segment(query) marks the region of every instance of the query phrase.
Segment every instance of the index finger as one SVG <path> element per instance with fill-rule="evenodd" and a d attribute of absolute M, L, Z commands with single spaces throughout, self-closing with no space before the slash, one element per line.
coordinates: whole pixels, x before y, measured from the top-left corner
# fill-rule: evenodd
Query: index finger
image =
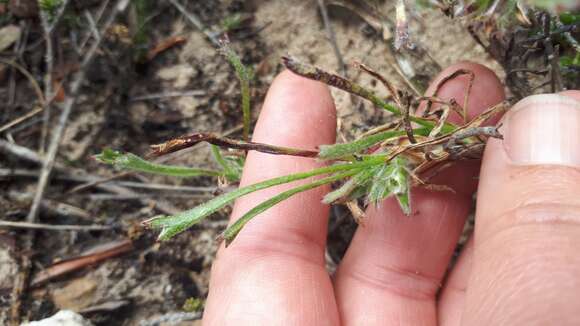
<path fill-rule="evenodd" d="M 338 325 L 338 316 L 331 283 L 324 266 L 324 255 L 328 214 L 328 206 L 321 203 L 322 196 L 329 190 L 325 187 L 320 187 L 287 199 L 258 216 L 245 226 L 231 246 L 226 249 L 222 247 L 212 269 L 212 274 L 204 321 L 208 325 L 277 325 L 281 324 L 312 325 Z M 268 93 L 254 133 L 253 141 L 276 145 L 306 149 L 314 149 L 319 145 L 333 143 L 335 138 L 336 116 L 334 105 L 326 85 L 299 77 L 289 72 L 283 72 L 275 80 Z M 248 185 L 275 177 L 313 169 L 322 165 L 313 159 L 249 152 L 240 186 Z M 231 218 L 233 222 L 251 208 L 283 191 L 296 186 L 299 182 L 266 189 L 246 196 L 236 202 Z"/>

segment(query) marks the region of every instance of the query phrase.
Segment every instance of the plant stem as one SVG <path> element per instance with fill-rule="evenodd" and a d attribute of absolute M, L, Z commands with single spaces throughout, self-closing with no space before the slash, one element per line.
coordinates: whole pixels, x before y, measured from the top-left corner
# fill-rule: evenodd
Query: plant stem
<path fill-rule="evenodd" d="M 296 187 L 281 193 L 261 203 L 257 206 L 253 208 L 241 217 L 233 224 L 224 231 L 220 237 L 226 240 L 226 247 L 232 242 L 241 230 L 252 218 L 284 200 L 285 200 L 298 193 L 313 189 L 323 185 L 327 184 L 352 176 L 359 172 L 359 169 L 353 169 L 353 170 L 337 174 L 317 180 L 313 182 Z"/>
<path fill-rule="evenodd" d="M 362 168 L 385 163 L 384 157 L 376 158 L 371 157 L 364 161 L 351 163 L 339 164 L 320 168 L 304 172 L 279 177 L 271 179 L 245 187 L 239 188 L 233 191 L 222 195 L 194 208 L 177 214 L 172 216 L 157 216 L 143 222 L 143 225 L 154 228 L 161 228 L 162 230 L 159 236 L 159 240 L 167 240 L 179 233 L 183 232 L 187 229 L 223 207 L 238 198 L 253 192 L 278 185 L 300 180 L 319 175 Z"/>
<path fill-rule="evenodd" d="M 370 101 L 375 105 L 394 114 L 399 117 L 402 117 L 402 112 L 397 107 L 382 100 L 373 92 L 355 83 L 340 76 L 326 72 L 319 68 L 302 63 L 290 57 L 284 56 L 282 58 L 284 64 L 288 69 L 297 74 L 304 77 L 322 82 L 330 86 L 332 86 L 361 97 Z M 410 115 L 409 120 L 418 124 L 424 127 L 433 128 L 435 127 L 436 123 L 428 119 Z M 452 124 L 446 123 L 442 129 L 442 132 L 447 133 L 457 128 Z"/>

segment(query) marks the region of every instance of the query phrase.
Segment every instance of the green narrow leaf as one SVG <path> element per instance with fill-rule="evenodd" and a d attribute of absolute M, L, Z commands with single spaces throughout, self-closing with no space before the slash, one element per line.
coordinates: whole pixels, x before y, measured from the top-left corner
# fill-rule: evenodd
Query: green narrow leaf
<path fill-rule="evenodd" d="M 395 194 L 395 196 L 403 213 L 407 216 L 410 216 L 411 210 L 410 192 L 410 188 L 408 188 L 405 192 L 397 194 Z"/>
<path fill-rule="evenodd" d="M 562 12 L 559 17 L 562 23 L 569 25 L 574 24 L 580 23 L 580 13 L 578 12 Z"/>
<path fill-rule="evenodd" d="M 52 23 L 56 17 L 60 8 L 63 4 L 63 0 L 38 0 L 38 5 L 40 9 L 42 14 L 46 14 L 49 22 Z"/>
<path fill-rule="evenodd" d="M 324 145 L 320 146 L 319 158 L 327 160 L 336 159 L 355 154 L 363 151 L 382 141 L 392 138 L 404 135 L 406 132 L 396 130 L 394 131 L 390 130 L 371 135 L 367 137 L 347 143 L 336 144 L 332 145 Z"/>
<path fill-rule="evenodd" d="M 243 132 L 244 140 L 249 141 L 249 133 L 251 120 L 250 101 L 250 80 L 253 78 L 251 70 L 244 66 L 239 56 L 230 48 L 228 39 L 220 40 L 221 46 L 220 50 L 227 60 L 233 67 L 240 82 L 242 99 L 243 128 Z"/>
<path fill-rule="evenodd" d="M 398 202 L 401 209 L 406 216 L 409 216 L 411 212 L 411 193 L 410 176 L 406 160 L 402 157 L 397 157 L 393 162 L 396 167 L 396 171 L 392 176 L 394 182 L 392 182 L 393 186 L 393 193 L 397 199 Z"/>
<path fill-rule="evenodd" d="M 123 153 L 109 149 L 104 149 L 102 153 L 94 156 L 94 158 L 100 162 L 113 165 L 119 168 L 154 174 L 181 177 L 210 176 L 218 176 L 222 174 L 218 171 L 186 167 L 157 164 L 143 159 L 131 153 Z"/>
<path fill-rule="evenodd" d="M 304 185 L 299 186 L 279 194 L 263 202 L 249 211 L 236 221 L 236 222 L 226 229 L 220 237 L 226 240 L 226 247 L 232 242 L 244 226 L 254 217 L 282 201 L 287 199 L 296 194 L 302 192 L 327 184 L 349 177 L 357 173 L 357 171 L 350 171 L 327 177 Z"/>
<path fill-rule="evenodd" d="M 392 160 L 392 161 L 378 169 L 373 178 L 371 187 L 368 194 L 367 198 L 370 203 L 376 204 L 392 195 L 395 195 L 404 214 L 409 216 L 410 212 L 410 191 L 409 174 L 406 167 L 406 160 L 402 157 L 398 156 Z"/>
<path fill-rule="evenodd" d="M 147 226 L 158 229 L 162 229 L 158 240 L 167 240 L 184 231 L 233 201 L 238 198 L 250 193 L 263 189 L 278 185 L 308 178 L 313 176 L 332 173 L 373 166 L 384 162 L 384 158 L 371 158 L 361 162 L 339 164 L 312 170 L 271 179 L 258 183 L 237 189 L 231 192 L 222 195 L 192 209 L 170 216 L 160 215 L 146 221 L 143 223 Z"/>
<path fill-rule="evenodd" d="M 224 18 L 220 23 L 223 33 L 226 33 L 232 30 L 236 29 L 240 27 L 242 22 L 242 17 L 239 13 L 235 13 L 237 14 L 230 15 Z"/>
<path fill-rule="evenodd" d="M 369 182 L 380 167 L 370 167 L 360 171 L 355 175 L 347 181 L 339 188 L 325 195 L 322 202 L 326 204 L 331 204 L 335 202 L 340 199 L 345 198 L 351 194 L 355 190 L 360 187 L 365 187 Z"/>
<path fill-rule="evenodd" d="M 326 160 L 332 160 L 359 153 L 379 143 L 387 140 L 393 138 L 405 135 L 405 131 L 397 130 L 390 130 L 371 135 L 352 142 L 332 145 L 324 145 L 320 146 L 319 158 Z M 420 128 L 414 129 L 414 133 L 418 135 L 428 135 L 429 131 L 429 128 Z"/>
<path fill-rule="evenodd" d="M 150 41 L 151 33 L 151 27 L 147 24 L 151 13 L 151 0 L 138 0 L 133 2 L 135 17 L 135 31 L 133 35 L 133 43 L 134 59 L 138 62 L 142 63 L 146 62 L 146 59 Z"/>
<path fill-rule="evenodd" d="M 232 182 L 236 182 L 240 180 L 242 171 L 243 163 L 243 158 L 240 163 L 240 160 L 225 158 L 222 154 L 218 146 L 211 144 L 212 153 L 216 161 L 223 169 L 223 173 L 226 177 L 228 181 Z"/>
<path fill-rule="evenodd" d="M 394 169 L 392 163 L 381 166 L 373 177 L 371 186 L 368 194 L 367 199 L 370 203 L 377 204 L 377 203 L 391 195 L 390 178 L 392 174 Z"/>

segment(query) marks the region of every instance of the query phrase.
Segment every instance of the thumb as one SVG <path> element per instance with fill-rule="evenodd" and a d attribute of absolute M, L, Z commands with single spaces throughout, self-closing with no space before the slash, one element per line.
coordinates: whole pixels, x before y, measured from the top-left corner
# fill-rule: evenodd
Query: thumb
<path fill-rule="evenodd" d="M 559 95 L 535 95 L 520 101 L 505 116 L 500 130 L 504 136 L 504 140 L 490 140 L 485 151 L 479 186 L 474 237 L 474 249 L 473 268 L 468 286 L 465 309 L 462 324 L 469 325 L 580 325 L 580 220 L 580 100 L 580 91 Z"/>

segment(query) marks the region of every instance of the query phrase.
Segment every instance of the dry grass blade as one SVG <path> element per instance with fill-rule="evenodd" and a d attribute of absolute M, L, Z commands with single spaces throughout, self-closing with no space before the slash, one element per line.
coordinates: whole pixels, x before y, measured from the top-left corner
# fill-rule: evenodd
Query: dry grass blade
<path fill-rule="evenodd" d="M 485 121 L 498 114 L 506 111 L 509 107 L 511 102 L 509 99 L 496 105 L 482 113 L 466 124 L 457 128 L 457 129 L 450 133 L 438 137 L 414 144 L 403 145 L 391 152 L 387 161 L 390 161 L 403 153 L 410 152 L 436 145 L 443 145 L 449 142 L 455 135 L 459 135 L 457 139 L 463 139 L 481 135 L 499 138 L 502 136 L 497 131 L 497 127 L 489 127 L 496 129 L 496 132 L 491 132 L 490 129 L 484 129 L 479 128 Z M 461 156 L 455 156 L 454 159 L 461 159 Z M 484 144 L 481 140 L 477 139 L 479 143 Z M 446 159 L 450 156 L 445 155 Z M 483 130 L 485 134 L 480 133 Z"/>
<path fill-rule="evenodd" d="M 409 26 L 406 9 L 405 0 L 397 0 L 396 9 L 396 23 L 395 30 L 396 28 L 394 46 L 396 50 L 400 50 L 403 46 L 407 48 L 411 49 L 415 47 L 410 40 L 409 33 Z"/>
<path fill-rule="evenodd" d="M 383 76 L 361 62 L 355 61 L 353 64 L 355 67 L 367 73 L 375 78 L 381 82 L 387 89 L 393 98 L 396 104 L 400 107 L 403 107 L 402 102 L 400 97 L 399 92 L 394 85 L 393 85 L 385 78 Z"/>
<path fill-rule="evenodd" d="M 441 79 L 437 84 L 434 92 L 432 96 L 436 96 L 440 90 L 447 82 L 456 78 L 462 75 L 468 75 L 468 84 L 466 89 L 466 93 L 463 104 L 462 109 L 459 113 L 460 113 L 465 123 L 467 122 L 467 112 L 469 96 L 472 88 L 475 76 L 474 72 L 470 70 L 464 69 L 459 69 Z M 423 115 L 428 115 L 430 112 L 432 104 L 438 100 L 434 97 L 427 97 L 427 104 Z"/>
<path fill-rule="evenodd" d="M 333 48 L 334 53 L 337 60 L 340 71 L 346 76 L 347 73 L 345 64 L 341 53 L 336 40 L 336 35 L 330 21 L 326 5 L 324 0 L 318 0 L 318 4 L 323 20 L 323 21 L 328 38 Z"/>
<path fill-rule="evenodd" d="M 101 231 L 110 230 L 114 227 L 103 225 L 61 225 L 47 224 L 37 223 L 17 222 L 0 220 L 0 227 L 23 229 L 47 230 L 58 231 Z"/>

